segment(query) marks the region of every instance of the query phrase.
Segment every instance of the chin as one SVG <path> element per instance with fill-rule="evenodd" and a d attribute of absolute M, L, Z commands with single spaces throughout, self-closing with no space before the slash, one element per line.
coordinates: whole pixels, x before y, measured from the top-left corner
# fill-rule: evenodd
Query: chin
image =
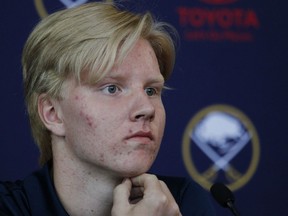
<path fill-rule="evenodd" d="M 135 155 L 130 154 L 130 157 L 127 157 L 123 160 L 118 160 L 117 167 L 114 167 L 115 172 L 117 169 L 118 174 L 125 178 L 134 177 L 142 174 L 147 172 L 151 167 L 154 162 L 156 155 L 149 153 L 151 154 L 145 154 L 141 153 L 143 154 L 133 154 Z"/>
<path fill-rule="evenodd" d="M 137 163 L 131 164 L 133 166 L 129 166 L 125 167 L 125 171 L 121 174 L 125 174 L 124 175 L 123 177 L 128 178 L 134 177 L 142 174 L 147 172 L 150 168 L 152 166 L 152 162 L 150 163 L 145 163 L 147 164 L 141 163 L 139 162 L 141 161 L 140 159 Z"/>

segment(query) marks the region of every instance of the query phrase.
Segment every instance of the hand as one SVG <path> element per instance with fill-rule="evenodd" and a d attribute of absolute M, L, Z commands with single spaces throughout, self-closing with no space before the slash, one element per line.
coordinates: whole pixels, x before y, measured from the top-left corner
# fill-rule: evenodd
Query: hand
<path fill-rule="evenodd" d="M 125 179 L 122 183 L 115 188 L 114 191 L 113 205 L 111 215 L 114 216 L 181 216 L 179 208 L 177 204 L 165 183 L 157 179 L 156 175 L 145 174 L 129 179 Z"/>

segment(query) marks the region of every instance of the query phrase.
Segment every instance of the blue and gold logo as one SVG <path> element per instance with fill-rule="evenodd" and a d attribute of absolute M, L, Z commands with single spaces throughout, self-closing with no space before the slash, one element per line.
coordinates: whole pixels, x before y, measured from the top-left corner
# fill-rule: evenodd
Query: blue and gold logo
<path fill-rule="evenodd" d="M 191 119 L 186 128 L 183 136 L 182 153 L 185 166 L 188 172 L 193 179 L 208 190 L 214 182 L 219 181 L 223 182 L 228 185 L 231 190 L 236 190 L 244 186 L 253 176 L 258 166 L 260 155 L 260 147 L 258 135 L 256 130 L 249 118 L 242 112 L 238 109 L 234 107 L 226 105 L 214 105 L 203 109 L 199 112 Z"/>
<path fill-rule="evenodd" d="M 55 12 L 51 10 L 48 8 L 50 8 L 48 3 L 52 4 L 51 3 L 51 1 L 46 3 L 45 0 L 34 0 L 34 3 L 37 11 L 40 17 L 43 18 L 50 14 L 51 12 Z M 55 7 L 55 6 L 63 9 L 63 7 L 65 8 L 69 8 L 78 6 L 84 3 L 88 2 L 88 0 L 74 0 L 76 1 L 70 0 L 56 0 L 52 3 L 54 3 L 53 8 Z"/>
<path fill-rule="evenodd" d="M 52 0 L 54 1 L 48 0 L 34 0 L 34 3 L 37 11 L 40 17 L 43 18 L 50 14 L 51 13 L 55 12 L 55 10 L 59 10 L 59 9 L 76 7 L 82 4 L 89 2 L 89 0 Z M 109 0 L 107 1 L 111 1 L 113 0 Z"/>

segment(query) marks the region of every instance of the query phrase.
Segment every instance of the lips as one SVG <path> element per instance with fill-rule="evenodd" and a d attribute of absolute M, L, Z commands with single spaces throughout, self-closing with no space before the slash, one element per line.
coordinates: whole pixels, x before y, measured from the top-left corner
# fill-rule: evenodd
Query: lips
<path fill-rule="evenodd" d="M 154 140 L 152 133 L 149 131 L 150 132 L 139 131 L 134 133 L 133 134 L 126 137 L 126 140 L 135 140 L 141 142 L 141 143 L 144 142 L 144 143 L 149 142 Z"/>

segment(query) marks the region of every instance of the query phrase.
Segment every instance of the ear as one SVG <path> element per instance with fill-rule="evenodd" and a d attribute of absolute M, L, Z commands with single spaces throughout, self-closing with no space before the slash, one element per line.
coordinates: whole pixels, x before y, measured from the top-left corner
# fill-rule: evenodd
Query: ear
<path fill-rule="evenodd" d="M 62 118 L 61 110 L 59 106 L 59 101 L 53 99 L 46 94 L 41 94 L 38 99 L 38 112 L 41 119 L 46 128 L 54 134 L 58 136 L 65 136 L 65 129 Z"/>

